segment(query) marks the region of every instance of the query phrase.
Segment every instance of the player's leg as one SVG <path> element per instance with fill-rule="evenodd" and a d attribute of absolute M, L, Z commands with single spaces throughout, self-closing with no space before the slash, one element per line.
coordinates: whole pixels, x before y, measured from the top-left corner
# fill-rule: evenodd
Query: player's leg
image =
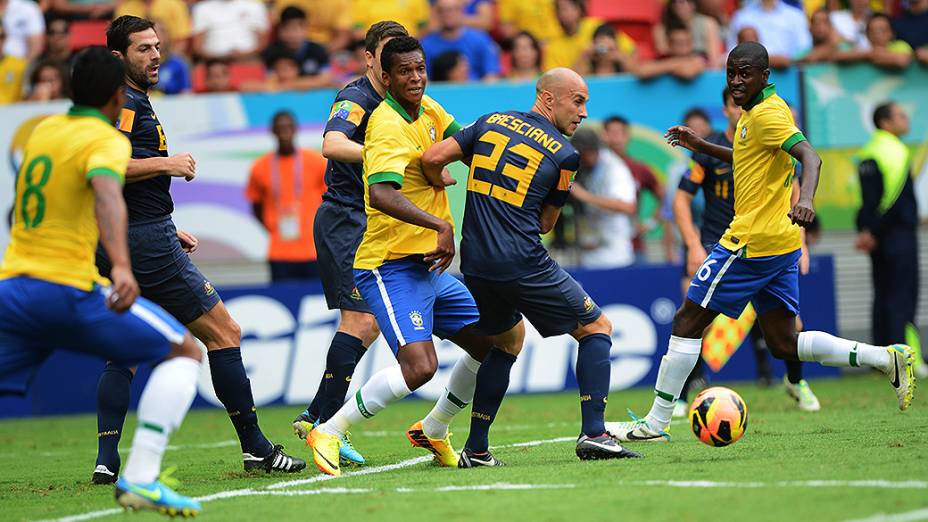
<path fill-rule="evenodd" d="M 97 395 L 98 453 L 92 478 L 92 482 L 96 484 L 110 484 L 115 482 L 119 474 L 121 463 L 118 447 L 123 431 L 123 424 L 129 408 L 131 385 L 136 369 L 123 366 L 108 360 L 98 380 Z"/>
<path fill-rule="evenodd" d="M 756 381 L 759 386 L 764 387 L 769 387 L 773 383 L 772 374 L 770 366 L 769 348 L 757 323 L 755 322 L 750 331 L 750 336 L 754 350 L 756 366 Z"/>
<path fill-rule="evenodd" d="M 821 407 L 819 401 L 813 392 L 809 384 L 803 377 L 802 366 L 802 361 L 785 360 L 786 374 L 784 377 L 784 386 L 789 396 L 796 401 L 800 410 L 811 412 L 819 411 Z M 796 318 L 796 332 L 802 332 L 804 328 L 801 318 L 797 315 Z"/>

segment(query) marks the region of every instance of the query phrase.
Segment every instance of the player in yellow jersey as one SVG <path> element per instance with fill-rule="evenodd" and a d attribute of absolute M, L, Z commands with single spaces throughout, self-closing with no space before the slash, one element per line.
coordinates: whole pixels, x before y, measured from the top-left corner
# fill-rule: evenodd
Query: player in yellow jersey
<path fill-rule="evenodd" d="M 413 445 L 431 451 L 442 466 L 458 466 L 458 457 L 450 443 L 448 424 L 473 398 L 477 368 L 489 349 L 489 341 L 474 334 L 473 328 L 479 317 L 474 299 L 461 282 L 445 272 L 455 253 L 453 224 L 444 187 L 453 180 L 440 174 L 430 178 L 422 172 L 421 155 L 431 145 L 455 132 L 462 127 L 440 105 L 424 94 L 426 83 L 424 52 L 415 37 L 395 37 L 384 46 L 381 55 L 383 80 L 388 90 L 384 100 L 369 117 L 363 152 L 364 181 L 367 228 L 355 258 L 355 281 L 359 291 L 372 311 L 399 364 L 375 373 L 335 415 L 312 431 L 307 439 L 317 466 L 323 472 L 338 476 L 339 440 L 351 426 L 373 415 L 427 383 L 437 371 L 437 358 L 431 335 L 450 339 L 469 352 L 454 366 L 445 392 L 427 417 L 411 426 L 406 435 Z"/>
<path fill-rule="evenodd" d="M 734 219 L 693 278 L 685 302 L 674 318 L 668 351 L 662 360 L 655 389 L 656 396 L 649 413 L 644 419 L 606 425 L 619 440 L 660 440 L 670 422 L 674 404 L 700 354 L 702 332 L 720 312 L 736 319 L 748 302 L 752 303 L 771 353 L 781 359 L 819 362 L 831 366 L 868 366 L 886 373 L 897 395 L 899 410 L 906 410 L 914 396 L 913 350 L 903 345 L 880 347 L 838 338 L 822 331 L 797 332 L 796 317 L 799 312 L 798 262 L 801 254 L 800 226 L 808 226 L 814 218 L 813 199 L 820 175 L 821 159 L 795 125 L 789 106 L 776 94 L 775 84 L 769 84 L 768 52 L 761 44 L 751 42 L 738 45 L 727 59 L 727 84 L 735 103 L 744 110 L 737 124 L 732 148 L 709 143 L 684 126 L 673 127 L 667 131 L 668 143 L 713 156 L 734 166 Z M 794 161 L 801 162 L 804 177 L 798 202 L 791 206 Z"/>
<path fill-rule="evenodd" d="M 127 464 L 116 485 L 116 499 L 123 507 L 154 509 L 170 515 L 196 516 L 201 504 L 169 489 L 158 480 L 162 456 L 170 433 L 179 427 L 195 395 L 201 354 L 193 339 L 180 324 L 160 308 L 141 297 L 131 269 L 127 240 L 127 213 L 121 189 L 131 151 L 129 141 L 113 127 L 125 99 L 124 65 L 103 47 L 92 47 L 75 57 L 71 78 L 73 106 L 67 114 L 49 117 L 37 126 L 26 144 L 22 166 L 18 174 L 11 238 L 0 269 L 0 393 L 26 393 L 31 378 L 46 358 L 56 349 L 88 354 L 130 365 L 161 362 L 152 373 L 138 405 L 138 425 Z M 112 284 L 100 276 L 95 264 L 95 251 L 99 240 L 113 261 Z"/>

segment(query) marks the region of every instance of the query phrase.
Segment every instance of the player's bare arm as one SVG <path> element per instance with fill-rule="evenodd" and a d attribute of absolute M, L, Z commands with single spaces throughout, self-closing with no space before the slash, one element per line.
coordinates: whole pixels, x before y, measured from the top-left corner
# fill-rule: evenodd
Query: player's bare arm
<path fill-rule="evenodd" d="M 820 157 L 807 141 L 803 141 L 791 147 L 788 153 L 801 163 L 803 171 L 803 180 L 798 201 L 792 207 L 789 216 L 793 223 L 804 227 L 811 224 L 815 216 L 815 212 L 813 208 L 813 201 L 820 175 L 821 163 Z"/>
<path fill-rule="evenodd" d="M 457 182 L 451 177 L 445 166 L 453 162 L 462 160 L 463 156 L 463 152 L 457 141 L 453 138 L 447 138 L 430 147 L 422 156 L 421 160 L 422 164 L 423 173 L 431 185 L 438 187 L 444 187 L 453 185 Z"/>
<path fill-rule="evenodd" d="M 673 213 L 675 222 L 687 249 L 687 255 L 686 264 L 687 274 L 695 274 L 700 265 L 705 261 L 707 254 L 703 247 L 699 233 L 693 223 L 692 216 L 691 206 L 693 199 L 693 195 L 683 190 L 677 190 L 674 196 L 673 203 Z"/>
<path fill-rule="evenodd" d="M 601 196 L 590 192 L 577 182 L 571 187 L 571 195 L 578 200 L 582 202 L 604 210 L 619 213 L 634 215 L 637 211 L 637 207 L 636 203 L 608 197 Z"/>
<path fill-rule="evenodd" d="M 132 306 L 139 294 L 139 287 L 132 273 L 128 247 L 128 223 L 126 206 L 122 193 L 122 186 L 116 179 L 106 176 L 95 176 L 90 180 L 95 196 L 95 212 L 100 235 L 100 240 L 112 264 L 110 278 L 113 283 L 112 292 L 107 301 L 108 306 L 116 312 L 123 313 Z"/>
<path fill-rule="evenodd" d="M 691 151 L 699 153 L 707 154 L 727 163 L 733 163 L 732 154 L 733 152 L 731 148 L 710 143 L 696 135 L 694 131 L 686 126 L 678 125 L 668 129 L 664 136 L 668 144 L 674 147 L 683 147 Z"/>
<path fill-rule="evenodd" d="M 196 175 L 196 165 L 195 161 L 190 153 L 183 153 L 172 156 L 135 159 L 130 159 L 126 174 L 126 183 L 134 183 L 164 175 L 184 178 L 188 181 L 192 181 Z"/>
<path fill-rule="evenodd" d="M 362 163 L 362 145 L 350 139 L 345 133 L 338 131 L 330 131 L 324 134 L 321 152 L 326 159 L 349 163 Z"/>
<path fill-rule="evenodd" d="M 389 183 L 375 183 L 369 187 L 370 194 L 369 199 L 372 207 L 396 219 L 415 225 L 437 231 L 438 237 L 436 249 L 425 254 L 424 258 L 426 262 L 433 263 L 429 270 L 444 270 L 449 267 L 455 254 L 454 237 L 453 227 L 450 223 L 428 213 L 413 204 L 393 185 Z"/>
<path fill-rule="evenodd" d="M 543 234 L 550 232 L 554 227 L 561 213 L 561 207 L 549 204 L 545 204 L 542 208 L 539 218 L 540 232 Z"/>

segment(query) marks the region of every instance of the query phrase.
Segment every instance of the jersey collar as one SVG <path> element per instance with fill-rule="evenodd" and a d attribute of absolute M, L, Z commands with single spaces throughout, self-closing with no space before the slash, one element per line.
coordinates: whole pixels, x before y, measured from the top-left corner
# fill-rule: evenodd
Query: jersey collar
<path fill-rule="evenodd" d="M 403 117 L 404 119 L 410 123 L 413 123 L 414 121 L 410 116 L 403 106 L 395 99 L 389 91 L 388 91 L 384 100 L 387 104 Z M 424 106 L 420 103 L 418 114 L 417 116 L 421 116 L 424 111 Z"/>
<path fill-rule="evenodd" d="M 101 112 L 97 109 L 92 107 L 80 105 L 73 105 L 69 110 L 67 114 L 70 116 L 76 116 L 95 117 L 110 125 L 113 123 Z"/>
<path fill-rule="evenodd" d="M 757 105 L 768 98 L 776 93 L 776 87 L 774 83 L 771 83 L 766 86 L 751 102 L 743 107 L 744 110 L 750 110 Z"/>

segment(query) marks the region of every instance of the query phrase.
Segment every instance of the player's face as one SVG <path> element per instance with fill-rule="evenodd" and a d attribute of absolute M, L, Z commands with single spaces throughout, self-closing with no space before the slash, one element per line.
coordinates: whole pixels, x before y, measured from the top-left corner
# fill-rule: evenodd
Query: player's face
<path fill-rule="evenodd" d="M 383 71 L 382 70 L 380 59 L 383 48 L 388 42 L 395 37 L 388 37 L 383 39 L 379 42 L 374 54 L 372 56 L 369 52 L 365 51 L 365 54 L 367 61 L 368 68 L 373 71 L 373 77 L 381 81 Z"/>
<path fill-rule="evenodd" d="M 560 132 L 567 136 L 572 136 L 583 119 L 587 118 L 586 104 L 589 98 L 586 86 L 582 85 L 569 89 L 563 89 L 564 92 L 554 94 L 554 123 Z"/>
<path fill-rule="evenodd" d="M 729 58 L 727 66 L 727 85 L 734 101 L 738 105 L 743 107 L 756 97 L 763 89 L 767 85 L 767 81 L 769 76 L 769 69 L 761 69 L 752 65 L 744 59 L 733 59 Z"/>
<path fill-rule="evenodd" d="M 146 89 L 153 85 L 157 84 L 160 64 L 160 41 L 154 29 L 147 30 L 130 34 L 128 47 L 124 59 L 126 66 L 128 78 L 140 88 Z"/>
<path fill-rule="evenodd" d="M 418 105 L 421 101 L 427 81 L 425 62 L 422 52 L 418 51 L 413 51 L 395 56 L 389 75 L 385 71 L 382 75 L 391 94 L 404 105 Z"/>

